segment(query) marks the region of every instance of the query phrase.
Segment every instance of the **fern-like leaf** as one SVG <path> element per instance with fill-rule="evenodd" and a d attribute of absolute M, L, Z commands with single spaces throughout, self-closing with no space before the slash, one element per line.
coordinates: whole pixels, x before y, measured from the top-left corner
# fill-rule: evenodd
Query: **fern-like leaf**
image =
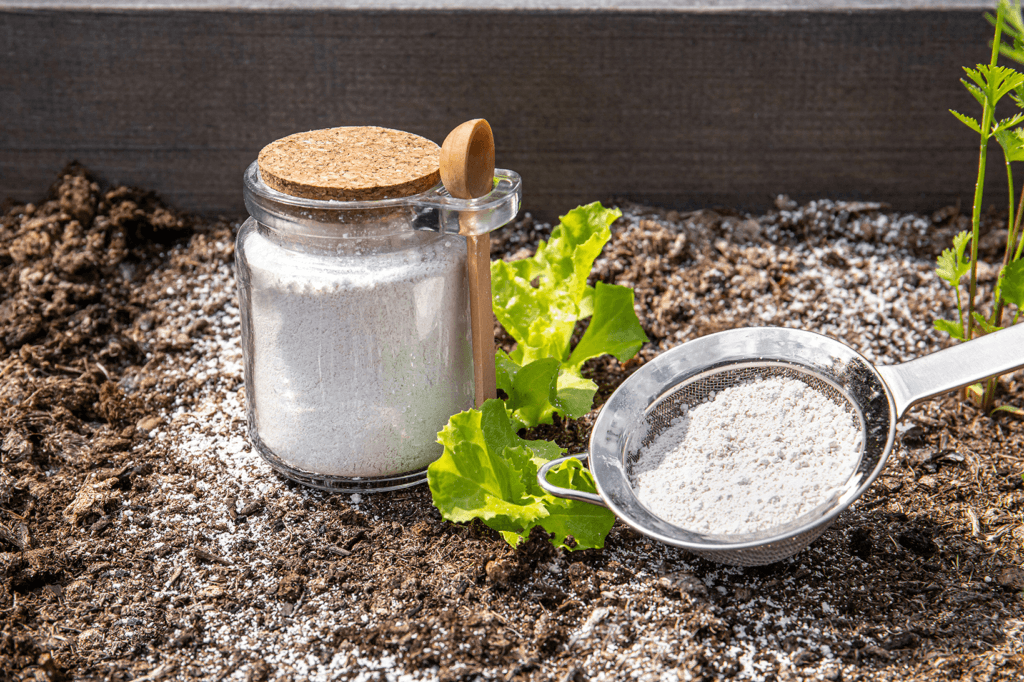
<path fill-rule="evenodd" d="M 952 287 L 957 288 L 961 279 L 970 271 L 970 262 L 964 262 L 964 255 L 966 247 L 972 235 L 966 231 L 962 231 L 954 237 L 953 247 L 943 251 L 937 259 L 936 274 Z"/>
<path fill-rule="evenodd" d="M 1005 95 L 1024 83 L 1024 74 L 1021 73 L 1010 67 L 994 66 L 996 67 L 987 67 L 987 72 L 986 76 L 990 85 L 989 95 L 994 105 L 997 102 Z"/>
<path fill-rule="evenodd" d="M 1000 274 L 1000 298 L 1005 302 L 1017 306 L 1019 309 L 1024 308 L 1024 259 L 1020 259 L 1010 263 L 1003 268 Z"/>
<path fill-rule="evenodd" d="M 965 340 L 962 326 L 960 323 L 942 319 L 936 319 L 933 323 L 935 329 L 948 334 L 953 338 L 961 341 Z"/>
<path fill-rule="evenodd" d="M 1019 3 L 1006 0 L 1000 0 L 999 9 L 1002 16 L 1001 28 L 1004 35 L 1012 40 L 1012 47 L 1002 42 L 999 47 L 1001 54 L 1020 63 L 1024 63 L 1024 21 Z M 996 25 L 997 17 L 986 12 L 985 17 L 991 24 Z"/>
<path fill-rule="evenodd" d="M 950 109 L 950 112 L 959 120 L 974 131 L 981 134 L 981 127 L 977 120 L 973 118 Z"/>
<path fill-rule="evenodd" d="M 962 67 L 968 76 L 978 87 L 983 92 L 987 92 L 987 80 L 982 76 L 982 71 L 987 68 L 987 65 L 982 64 L 978 64 L 976 69 L 972 69 L 968 67 Z M 965 81 L 961 81 L 963 82 L 967 85 Z"/>
<path fill-rule="evenodd" d="M 1003 329 L 1003 327 L 996 326 L 991 323 L 982 315 L 978 311 L 973 311 L 973 317 L 977 325 L 986 335 Z"/>
<path fill-rule="evenodd" d="M 968 82 L 962 80 L 965 86 L 983 106 L 995 106 L 1002 97 L 1024 83 L 1024 75 L 1012 68 L 995 65 L 978 64 L 976 70 L 964 66 L 964 71 L 980 92 L 976 92 Z"/>
<path fill-rule="evenodd" d="M 984 91 L 963 79 L 961 79 L 961 82 L 971 95 L 972 94 L 981 106 L 985 108 L 986 102 L 986 95 Z"/>
<path fill-rule="evenodd" d="M 995 136 L 1000 145 L 1007 160 L 1013 162 L 1020 161 L 1024 161 L 1024 129 L 1019 128 L 1012 130 L 1000 130 L 995 133 Z"/>
<path fill-rule="evenodd" d="M 1024 120 L 1024 113 L 1018 113 L 1013 116 L 1002 120 L 993 125 L 993 134 L 1006 131 Z"/>

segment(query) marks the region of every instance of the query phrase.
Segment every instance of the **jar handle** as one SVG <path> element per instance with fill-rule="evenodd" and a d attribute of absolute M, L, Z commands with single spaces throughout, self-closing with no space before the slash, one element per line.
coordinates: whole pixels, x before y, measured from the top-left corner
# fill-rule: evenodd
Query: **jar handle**
<path fill-rule="evenodd" d="M 419 229 L 435 230 L 445 234 L 482 235 L 495 230 L 512 221 L 519 212 L 522 196 L 522 179 L 516 172 L 504 169 L 494 169 L 494 187 L 491 192 L 479 198 L 465 200 L 451 197 L 440 183 L 430 190 L 416 197 L 415 206 L 429 212 L 437 211 L 437 220 L 427 219 L 416 219 Z"/>

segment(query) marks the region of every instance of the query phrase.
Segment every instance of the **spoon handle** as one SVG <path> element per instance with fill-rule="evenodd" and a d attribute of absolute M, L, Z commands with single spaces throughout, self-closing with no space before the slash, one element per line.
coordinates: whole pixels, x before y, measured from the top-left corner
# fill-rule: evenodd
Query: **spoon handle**
<path fill-rule="evenodd" d="M 470 300 L 472 346 L 474 366 L 475 406 L 479 409 L 485 400 L 496 397 L 495 345 L 494 338 L 494 319 L 491 296 L 490 251 L 490 234 L 467 236 L 467 260 Z"/>
<path fill-rule="evenodd" d="M 464 221 L 460 216 L 460 231 L 467 237 L 467 262 L 470 302 L 472 348 L 474 363 L 475 407 L 480 408 L 485 400 L 496 397 L 494 321 L 491 299 L 490 256 L 490 238 L 488 234 L 472 235 L 472 220 L 467 217 Z M 484 119 L 475 119 L 459 125 L 449 134 L 442 145 L 439 168 L 442 183 L 452 196 L 461 199 L 475 199 L 489 194 L 494 188 L 494 142 L 492 130 Z"/>
<path fill-rule="evenodd" d="M 875 367 L 877 371 L 891 391 L 896 405 L 897 419 L 901 418 L 909 407 L 929 399 L 980 381 L 1024 368 L 1024 324 L 1019 324 L 994 333 L 901 364 Z"/>

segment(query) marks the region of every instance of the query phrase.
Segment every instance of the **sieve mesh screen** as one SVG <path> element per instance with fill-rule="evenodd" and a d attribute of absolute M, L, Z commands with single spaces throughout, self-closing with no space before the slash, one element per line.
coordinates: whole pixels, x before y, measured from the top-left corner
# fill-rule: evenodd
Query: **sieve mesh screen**
<path fill-rule="evenodd" d="M 634 469 L 644 448 L 648 446 L 680 416 L 696 406 L 714 399 L 716 395 L 725 389 L 759 380 L 778 377 L 798 380 L 804 383 L 849 413 L 860 431 L 864 434 L 864 419 L 855 402 L 835 384 L 821 376 L 806 369 L 783 363 L 744 363 L 740 365 L 729 365 L 704 372 L 674 387 L 648 408 L 643 419 L 638 422 L 627 440 L 624 461 L 627 477 L 631 485 L 635 485 Z"/>

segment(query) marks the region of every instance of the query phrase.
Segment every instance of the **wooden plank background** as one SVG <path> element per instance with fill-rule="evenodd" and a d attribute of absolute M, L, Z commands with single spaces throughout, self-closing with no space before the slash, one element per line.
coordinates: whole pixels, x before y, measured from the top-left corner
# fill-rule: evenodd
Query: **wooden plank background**
<path fill-rule="evenodd" d="M 469 11 L 94 9 L 67 10 L 0 7 L 0 198 L 37 199 L 66 162 L 78 160 L 104 179 L 156 189 L 173 205 L 210 214 L 241 215 L 241 173 L 266 143 L 293 132 L 330 126 L 374 124 L 412 131 L 440 142 L 451 128 L 467 118 L 487 117 L 495 131 L 498 165 L 522 173 L 527 209 L 548 219 L 582 202 L 621 196 L 681 208 L 721 205 L 762 209 L 780 192 L 801 199 L 823 197 L 883 200 L 903 209 L 933 209 L 961 198 L 969 206 L 976 169 L 977 138 L 948 113 L 950 106 L 974 115 L 978 105 L 960 86 L 961 66 L 987 60 L 991 30 L 978 9 L 734 12 L 640 11 Z M 992 181 L 991 200 L 1005 197 L 1005 182 Z M 996 158 L 990 171 L 1004 177 Z"/>

